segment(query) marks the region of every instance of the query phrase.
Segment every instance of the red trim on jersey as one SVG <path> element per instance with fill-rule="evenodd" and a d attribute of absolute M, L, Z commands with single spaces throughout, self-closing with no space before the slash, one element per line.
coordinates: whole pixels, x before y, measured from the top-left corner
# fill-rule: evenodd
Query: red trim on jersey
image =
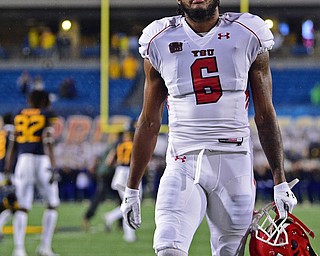
<path fill-rule="evenodd" d="M 251 32 L 257 39 L 259 43 L 260 47 L 262 47 L 262 44 L 259 38 L 255 32 L 248 27 L 242 23 L 238 21 L 233 21 L 226 19 L 227 20 L 230 22 L 234 22 L 237 23 L 245 28 Z"/>
<path fill-rule="evenodd" d="M 246 98 L 245 101 L 246 105 L 245 103 L 245 109 L 249 109 L 248 108 L 250 101 L 250 94 L 248 89 L 246 89 L 245 94 Z"/>
<path fill-rule="evenodd" d="M 151 38 L 148 44 L 147 53 L 149 56 L 149 50 L 151 42 L 156 38 L 154 37 L 156 37 L 160 34 L 167 29 L 171 27 L 175 27 L 175 25 L 170 25 L 164 28 Z"/>

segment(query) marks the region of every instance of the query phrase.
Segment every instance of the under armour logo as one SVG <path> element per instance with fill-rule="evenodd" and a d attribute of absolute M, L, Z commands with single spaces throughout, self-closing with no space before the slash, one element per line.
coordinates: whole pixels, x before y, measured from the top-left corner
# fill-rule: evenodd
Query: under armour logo
<path fill-rule="evenodd" d="M 288 191 L 286 191 L 286 196 L 289 197 L 291 196 L 294 200 L 295 196 L 291 191 L 291 193 Z"/>
<path fill-rule="evenodd" d="M 182 162 L 186 162 L 186 156 L 181 157 L 181 159 L 179 156 L 175 156 L 175 161 L 179 160 L 180 158 L 181 161 Z"/>
<path fill-rule="evenodd" d="M 230 33 L 228 32 L 224 34 L 220 33 L 218 35 L 218 39 L 221 40 L 222 38 L 229 39 L 230 37 Z"/>

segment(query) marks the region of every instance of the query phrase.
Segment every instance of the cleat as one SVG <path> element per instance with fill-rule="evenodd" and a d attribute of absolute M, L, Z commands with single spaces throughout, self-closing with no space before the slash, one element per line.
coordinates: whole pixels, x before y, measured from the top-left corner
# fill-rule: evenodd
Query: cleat
<path fill-rule="evenodd" d="M 27 254 L 25 250 L 26 249 L 15 249 L 13 252 L 12 256 L 27 256 Z"/>
<path fill-rule="evenodd" d="M 51 248 L 47 248 L 43 247 L 39 246 L 41 247 L 38 247 L 37 251 L 36 249 L 37 256 L 59 256 L 59 255 L 53 252 Z"/>

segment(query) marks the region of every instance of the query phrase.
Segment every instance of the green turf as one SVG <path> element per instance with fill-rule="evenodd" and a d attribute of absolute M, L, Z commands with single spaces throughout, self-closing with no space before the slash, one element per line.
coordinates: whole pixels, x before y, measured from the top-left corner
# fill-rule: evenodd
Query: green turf
<path fill-rule="evenodd" d="M 81 221 L 83 213 L 87 207 L 87 203 L 63 203 L 59 209 L 59 217 L 56 231 L 53 242 L 53 248 L 61 256 L 125 256 L 129 255 L 138 256 L 150 256 L 154 255 L 152 247 L 152 243 L 154 227 L 154 205 L 152 200 L 146 200 L 143 202 L 142 215 L 142 227 L 137 231 L 138 241 L 132 244 L 125 243 L 122 238 L 122 231 L 117 227 L 117 223 L 114 224 L 112 232 L 109 233 L 105 232 L 103 221 L 103 215 L 105 211 L 110 210 L 116 206 L 113 202 L 109 201 L 101 205 L 95 217 L 93 218 L 89 232 L 86 232 L 81 229 Z M 306 204 L 297 206 L 294 211 L 295 215 L 297 216 L 316 233 L 316 239 L 311 241 L 314 248 L 317 252 L 320 252 L 320 220 L 319 216 L 320 210 L 320 205 L 315 205 L 311 206 Z M 190 249 L 189 256 L 210 256 L 209 235 L 207 227 L 204 222 L 196 234 Z M 36 248 L 40 240 L 40 234 L 27 234 L 26 239 L 26 248 L 29 256 L 33 256 Z M 0 256 L 10 256 L 13 248 L 12 235 L 6 235 L 0 245 Z M 29 225 L 41 225 L 41 220 L 43 208 L 40 204 L 35 204 L 29 218 Z"/>

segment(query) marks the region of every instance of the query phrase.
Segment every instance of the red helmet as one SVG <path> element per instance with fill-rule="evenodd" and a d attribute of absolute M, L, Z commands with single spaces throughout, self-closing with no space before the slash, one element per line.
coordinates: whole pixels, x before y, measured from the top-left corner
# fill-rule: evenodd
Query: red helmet
<path fill-rule="evenodd" d="M 273 202 L 266 206 L 262 208 L 254 214 L 251 229 L 251 237 L 249 247 L 250 255 L 255 256 L 318 256 L 312 248 L 307 235 L 306 232 L 314 239 L 314 233 L 307 227 L 296 217 L 293 214 L 289 213 L 287 219 L 279 219 L 276 207 Z"/>

